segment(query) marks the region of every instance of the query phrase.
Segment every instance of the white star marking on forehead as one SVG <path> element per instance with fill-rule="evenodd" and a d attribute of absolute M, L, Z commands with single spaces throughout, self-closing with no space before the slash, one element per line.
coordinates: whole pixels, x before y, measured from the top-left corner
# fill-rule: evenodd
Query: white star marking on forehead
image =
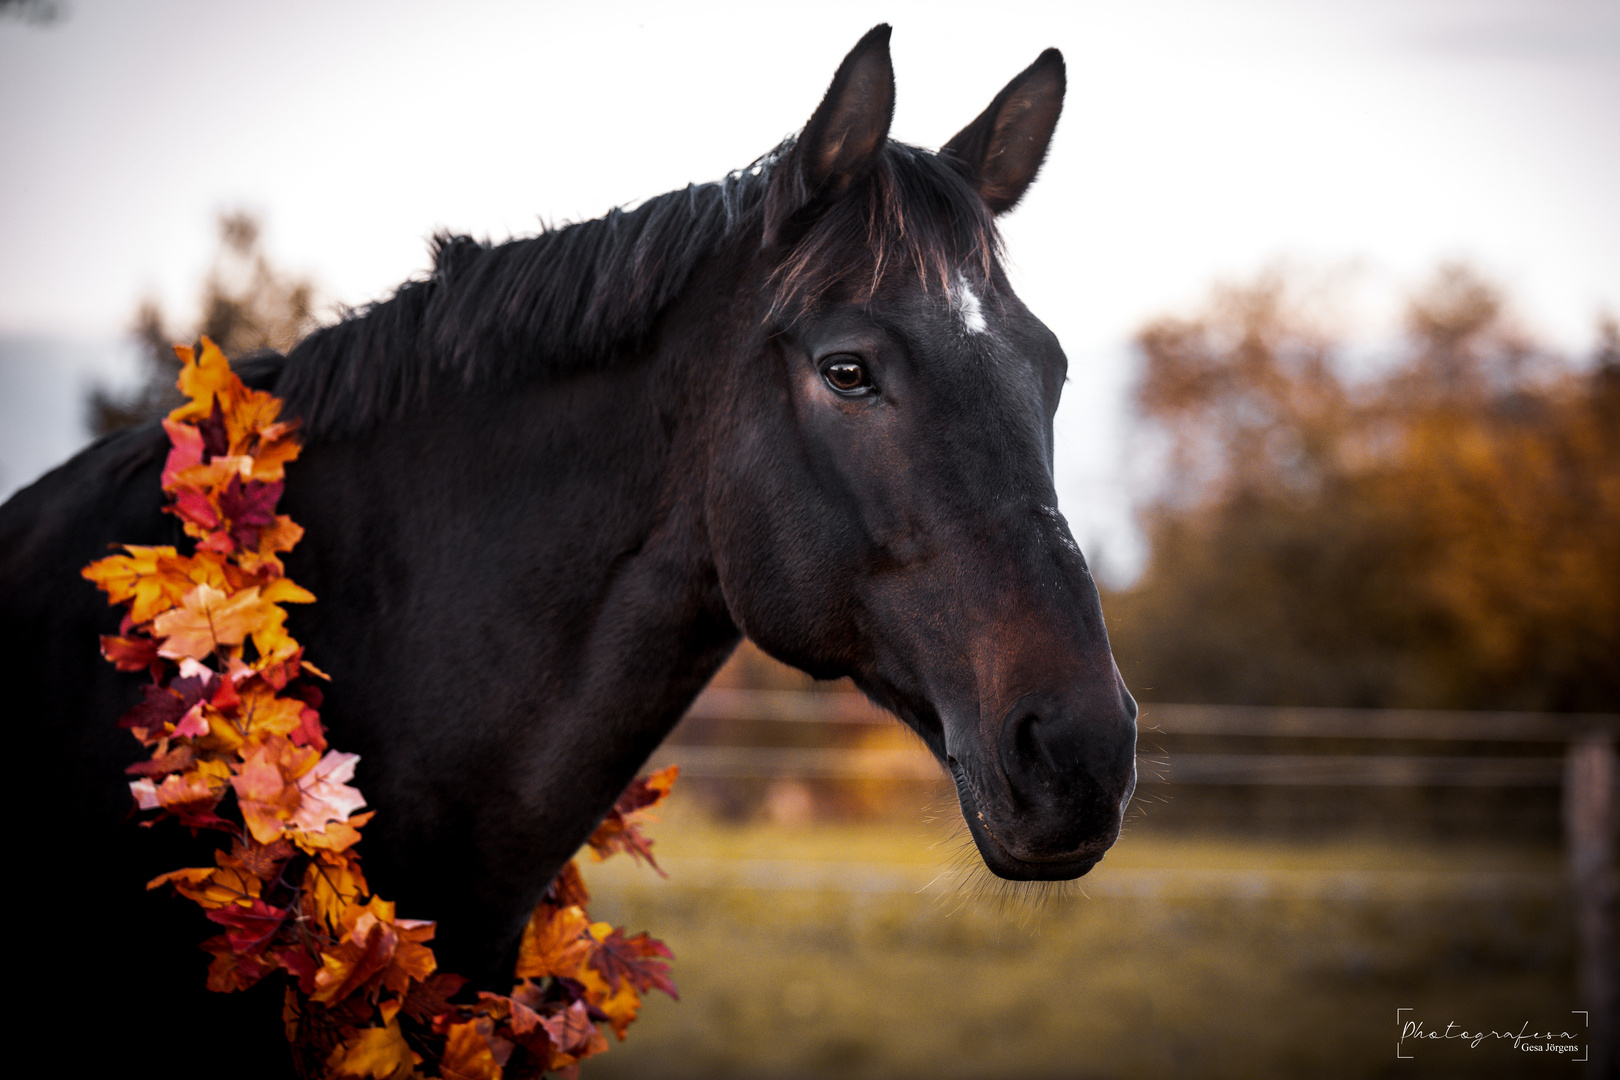
<path fill-rule="evenodd" d="M 974 334 L 983 334 L 987 332 L 988 326 L 983 314 L 981 303 L 975 292 L 962 274 L 956 273 L 953 278 L 951 291 L 953 303 L 967 332 Z"/>

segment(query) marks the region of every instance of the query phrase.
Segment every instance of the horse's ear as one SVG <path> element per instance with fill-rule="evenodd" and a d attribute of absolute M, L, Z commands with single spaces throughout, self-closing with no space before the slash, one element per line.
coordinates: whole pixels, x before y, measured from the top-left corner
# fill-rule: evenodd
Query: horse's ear
<path fill-rule="evenodd" d="M 1043 162 L 1062 107 L 1066 84 L 1065 64 L 1058 49 L 1047 49 L 1000 92 L 987 109 L 939 151 L 966 167 L 970 179 L 993 214 L 1001 214 L 1015 206 L 1034 179 Z"/>
<path fill-rule="evenodd" d="M 765 240 L 768 245 L 777 238 L 785 220 L 814 200 L 835 197 L 845 191 L 877 160 L 886 143 L 895 101 L 894 78 L 889 52 L 890 26 L 882 23 L 863 36 L 841 63 L 822 101 L 796 141 L 789 159 L 773 178 L 765 206 Z"/>

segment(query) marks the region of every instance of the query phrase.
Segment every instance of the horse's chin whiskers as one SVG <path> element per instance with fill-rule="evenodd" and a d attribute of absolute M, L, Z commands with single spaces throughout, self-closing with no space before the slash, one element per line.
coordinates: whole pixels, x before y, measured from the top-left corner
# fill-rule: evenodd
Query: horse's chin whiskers
<path fill-rule="evenodd" d="M 936 891 L 936 906 L 944 909 L 947 918 L 969 907 L 991 911 L 1000 919 L 1017 923 L 1019 929 L 1037 931 L 1047 911 L 1085 894 L 1080 881 L 1013 881 L 998 877 L 987 868 L 965 823 L 958 818 L 954 833 L 933 845 L 948 852 L 948 862 L 928 888 Z"/>

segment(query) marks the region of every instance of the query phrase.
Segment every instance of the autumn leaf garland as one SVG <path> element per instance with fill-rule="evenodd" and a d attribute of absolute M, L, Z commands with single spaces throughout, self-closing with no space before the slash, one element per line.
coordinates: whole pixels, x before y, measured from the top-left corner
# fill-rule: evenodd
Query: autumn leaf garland
<path fill-rule="evenodd" d="M 590 920 L 577 864 L 569 862 L 536 908 L 524 932 L 512 992 L 456 1003 L 466 980 L 435 970 L 433 922 L 399 918 L 392 904 L 370 893 L 358 860 L 359 831 L 372 816 L 351 780 L 358 757 L 330 749 L 320 717 L 322 674 L 286 630 L 284 603 L 311 603 L 316 598 L 287 578 L 280 558 L 303 536 L 301 526 L 274 510 L 283 490 L 285 465 L 300 454 L 295 422 L 280 421 L 280 400 L 245 386 L 206 337 L 199 352 L 181 346 L 179 387 L 187 400 L 163 421 L 172 445 L 162 476 L 163 489 L 195 550 L 131 546 L 86 568 L 83 575 L 128 609 L 118 634 L 102 638 L 102 652 L 121 672 L 150 671 L 142 700 L 118 722 L 152 751 L 129 770 L 137 806 L 190 827 L 229 834 L 211 866 L 180 869 L 153 879 L 198 904 L 223 932 L 205 942 L 210 990 L 243 990 L 278 970 L 288 975 L 283 1016 L 299 1072 L 310 1077 L 473 1077 L 496 1080 L 574 1073 L 579 1061 L 606 1048 L 602 1024 L 622 1039 L 649 989 L 675 995 L 663 943 Z M 633 782 L 589 841 L 598 859 L 622 850 L 656 867 L 638 822 L 669 794 L 674 767 Z"/>

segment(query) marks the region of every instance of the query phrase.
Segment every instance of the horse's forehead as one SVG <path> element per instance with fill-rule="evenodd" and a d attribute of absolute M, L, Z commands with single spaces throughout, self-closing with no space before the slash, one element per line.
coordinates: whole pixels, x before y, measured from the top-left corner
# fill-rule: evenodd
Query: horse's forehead
<path fill-rule="evenodd" d="M 991 331 L 985 315 L 984 303 L 980 295 L 982 285 L 978 288 L 959 270 L 952 274 L 948 296 L 953 314 L 965 332 L 974 335 L 985 335 Z"/>
<path fill-rule="evenodd" d="M 999 426 L 1037 422 L 1045 413 L 1043 406 L 1053 357 L 1043 348 L 1043 335 L 1032 332 L 1032 325 L 1039 325 L 1003 282 L 958 269 L 951 272 L 945 283 L 916 283 L 895 297 L 890 313 L 908 343 L 917 374 L 924 382 L 970 411 Z"/>
<path fill-rule="evenodd" d="M 887 290 L 886 303 L 881 301 L 872 308 L 875 313 L 887 307 L 890 318 L 908 327 L 910 335 L 940 343 L 968 344 L 965 354 L 986 354 L 996 351 L 996 340 L 1007 336 L 1008 299 L 1012 300 L 1012 308 L 1018 308 L 1016 299 L 982 275 L 956 267 L 948 271 L 943 280 L 922 277 L 902 278 L 899 287 Z"/>
<path fill-rule="evenodd" d="M 928 342 L 935 364 L 943 363 L 981 374 L 988 368 L 1022 381 L 1042 365 L 1045 358 L 1033 353 L 1027 324 L 1033 319 L 1003 282 L 959 269 L 951 271 L 944 287 L 921 288 L 906 304 L 912 326 Z"/>

